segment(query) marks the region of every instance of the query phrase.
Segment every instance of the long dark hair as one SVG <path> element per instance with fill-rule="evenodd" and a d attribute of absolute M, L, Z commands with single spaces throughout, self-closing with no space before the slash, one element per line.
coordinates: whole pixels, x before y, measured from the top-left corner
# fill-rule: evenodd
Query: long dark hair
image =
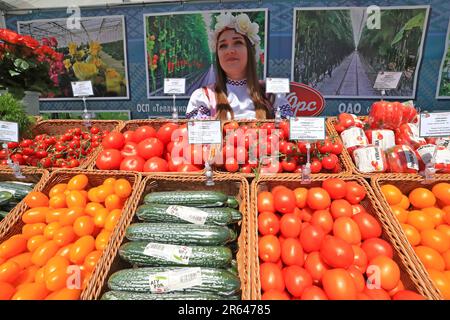
<path fill-rule="evenodd" d="M 260 83 L 258 79 L 256 70 L 255 49 L 248 38 L 244 35 L 242 35 L 245 40 L 247 51 L 247 57 L 246 76 L 249 93 L 255 107 L 255 111 L 256 119 L 263 119 L 274 118 L 274 115 L 272 107 L 273 102 L 266 97 L 264 88 Z M 217 104 L 216 105 L 216 118 L 222 120 L 227 120 L 227 114 L 230 113 L 231 117 L 234 118 L 234 113 L 228 102 L 227 95 L 226 80 L 227 78 L 225 72 L 220 65 L 218 54 L 218 44 L 216 44 L 216 51 L 215 55 L 216 59 L 216 77 L 215 92 Z M 227 30 L 235 30 L 233 29 L 225 29 L 217 35 L 217 40 L 223 32 Z"/>

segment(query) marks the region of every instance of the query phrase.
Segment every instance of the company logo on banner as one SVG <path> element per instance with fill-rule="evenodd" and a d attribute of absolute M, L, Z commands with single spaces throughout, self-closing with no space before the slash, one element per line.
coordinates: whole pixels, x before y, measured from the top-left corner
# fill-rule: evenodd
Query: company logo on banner
<path fill-rule="evenodd" d="M 304 84 L 295 82 L 290 82 L 290 88 L 291 92 L 287 95 L 287 99 L 294 113 L 294 116 L 300 117 L 309 116 L 316 116 L 321 114 L 324 109 L 325 105 L 325 101 L 323 97 L 320 92 Z"/>

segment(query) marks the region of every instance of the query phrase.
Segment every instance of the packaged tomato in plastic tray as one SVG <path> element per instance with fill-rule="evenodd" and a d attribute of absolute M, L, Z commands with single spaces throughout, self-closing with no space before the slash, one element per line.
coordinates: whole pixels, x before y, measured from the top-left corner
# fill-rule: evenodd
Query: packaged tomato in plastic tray
<path fill-rule="evenodd" d="M 387 172 L 389 167 L 386 158 L 385 154 L 382 147 L 374 145 L 363 147 L 354 150 L 353 155 L 356 167 L 360 172 L 365 173 L 380 173 Z"/>

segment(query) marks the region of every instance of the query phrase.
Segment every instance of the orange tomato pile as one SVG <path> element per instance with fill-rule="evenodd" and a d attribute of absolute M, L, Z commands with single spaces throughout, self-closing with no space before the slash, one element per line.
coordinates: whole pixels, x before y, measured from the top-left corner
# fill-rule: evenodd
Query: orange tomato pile
<path fill-rule="evenodd" d="M 44 300 L 68 300 L 79 299 L 81 292 L 85 287 L 89 278 L 108 243 L 111 234 L 121 215 L 123 205 L 132 192 L 130 183 L 124 179 L 107 178 L 102 185 L 86 190 L 89 183 L 87 175 L 75 175 L 67 184 L 58 184 L 52 187 L 48 195 L 40 192 L 30 192 L 24 200 L 30 209 L 22 215 L 23 226 L 21 234 L 13 236 L 0 244 L 0 300 Z"/>
<path fill-rule="evenodd" d="M 423 187 L 417 188 L 411 191 L 408 196 L 403 194 L 401 190 L 394 185 L 388 184 L 381 186 L 381 190 L 396 217 L 400 223 L 403 230 L 408 240 L 413 247 L 418 257 L 422 262 L 429 273 L 430 277 L 445 299 L 450 299 L 450 183 L 439 183 L 433 186 L 431 190 Z"/>
<path fill-rule="evenodd" d="M 259 241 L 258 239 L 258 253 L 260 260 L 260 279 L 263 299 L 341 300 L 386 299 L 425 299 L 420 295 L 405 288 L 400 278 L 401 270 L 393 258 L 393 249 L 390 244 L 381 238 L 382 228 L 378 221 L 364 209 L 360 203 L 366 196 L 366 189 L 355 181 L 348 182 L 335 178 L 331 178 L 324 181 L 320 187 L 290 189 L 284 186 L 277 186 L 270 191 L 259 192 L 257 200 Z"/>

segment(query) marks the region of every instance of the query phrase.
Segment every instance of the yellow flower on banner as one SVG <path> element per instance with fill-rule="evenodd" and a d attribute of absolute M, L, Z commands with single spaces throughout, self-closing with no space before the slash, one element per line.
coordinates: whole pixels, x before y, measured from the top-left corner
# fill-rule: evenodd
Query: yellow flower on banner
<path fill-rule="evenodd" d="M 74 73 L 78 80 L 87 80 L 91 79 L 97 75 L 98 74 L 98 70 L 95 64 L 91 63 L 77 62 L 75 62 L 73 66 Z"/>
<path fill-rule="evenodd" d="M 73 56 L 74 55 L 75 55 L 77 48 L 77 44 L 73 42 L 70 42 L 68 45 L 69 50 L 69 54 Z"/>
<path fill-rule="evenodd" d="M 83 58 L 85 55 L 86 54 L 84 50 L 80 50 L 77 52 L 77 56 L 80 58 Z"/>
<path fill-rule="evenodd" d="M 70 59 L 65 59 L 63 62 L 66 69 L 68 70 L 72 65 L 70 61 Z"/>
<path fill-rule="evenodd" d="M 89 45 L 89 50 L 90 54 L 94 56 L 98 56 L 98 55 L 102 48 L 100 43 L 95 41 L 91 41 Z"/>
<path fill-rule="evenodd" d="M 105 75 L 107 91 L 109 92 L 113 92 L 120 96 L 121 93 L 121 84 L 123 83 L 123 79 L 121 75 L 114 69 L 112 68 L 108 68 Z"/>

